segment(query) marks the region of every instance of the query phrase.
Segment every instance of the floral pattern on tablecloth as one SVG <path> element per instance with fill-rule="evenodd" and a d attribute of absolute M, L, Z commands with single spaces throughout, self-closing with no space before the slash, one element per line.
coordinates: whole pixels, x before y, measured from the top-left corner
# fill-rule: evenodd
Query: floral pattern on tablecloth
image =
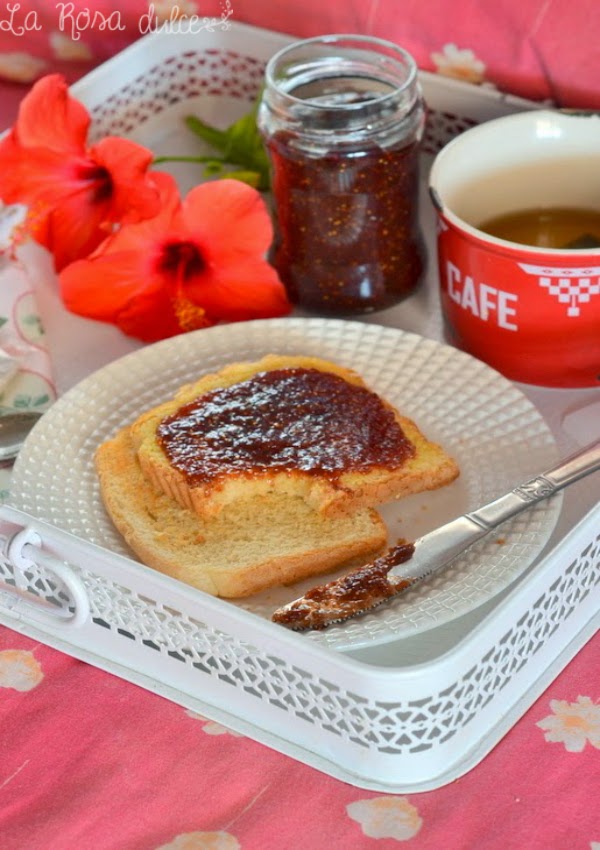
<path fill-rule="evenodd" d="M 1 850 L 290 850 L 397 850 L 401 847 L 432 850 L 600 850 L 599 682 L 600 642 L 596 635 L 485 759 L 470 772 L 442 788 L 417 794 L 378 793 L 353 787 L 265 747 L 227 727 L 5 627 L 0 627 L 0 844 Z M 160 20 L 199 13 L 217 17 L 230 7 L 233 19 L 306 37 L 332 31 L 366 32 L 395 40 L 411 51 L 422 68 L 480 85 L 569 106 L 600 107 L 599 4 L 595 1 L 537 0 L 474 5 L 466 0 L 422 0 L 403 14 L 394 0 L 355 2 L 311 0 L 233 0 L 228 6 L 219 0 L 158 0 L 153 4 Z M 20 101 L 33 81 L 49 71 L 61 71 L 71 83 L 139 37 L 140 17 L 148 13 L 148 0 L 124 0 L 118 6 L 124 30 L 84 28 L 81 32 L 58 26 L 55 0 L 9 5 L 39 12 L 40 29 L 26 33 L 0 25 L 0 125 L 12 124 Z M 56 398 L 49 360 L 27 273 L 19 264 L 0 261 L 0 345 L 18 357 L 22 373 L 0 398 L 2 409 L 45 408 Z M 107 0 L 76 0 L 72 8 L 116 11 Z M 0 488 L 6 496 L 9 474 L 1 471 Z M 6 20 L 8 4 L 0 0 L 0 21 Z"/>
<path fill-rule="evenodd" d="M 227 832 L 221 831 L 217 832 L 195 832 L 178 835 L 173 840 L 155 849 L 158 850 L 241 850 L 241 845 L 235 836 Z"/>
<path fill-rule="evenodd" d="M 418 794 L 395 794 L 366 791 L 322 774 L 200 715 L 12 631 L 0 627 L 0 721 L 2 728 L 27 730 L 23 735 L 4 735 L 0 741 L 0 828 L 2 850 L 63 850 L 88 847 L 98 850 L 311 850 L 441 850 L 600 850 L 600 813 L 595 802 L 600 775 L 597 735 L 600 703 L 590 690 L 576 696 L 582 682 L 600 665 L 600 644 L 592 640 L 499 744 L 472 772 L 439 789 Z M 569 743 L 572 729 L 584 730 L 585 745 L 577 732 L 576 748 L 555 745 Z M 554 743 L 545 738 L 552 731 Z"/>
<path fill-rule="evenodd" d="M 431 59 L 438 73 L 442 75 L 468 83 L 479 84 L 485 82 L 486 64 L 478 58 L 471 49 L 459 49 L 453 42 L 443 46 L 441 51 L 434 51 L 431 55 Z"/>
<path fill-rule="evenodd" d="M 552 700 L 549 705 L 553 713 L 536 723 L 545 732 L 544 737 L 548 742 L 564 744 L 565 749 L 569 752 L 582 752 L 588 743 L 593 747 L 600 750 L 600 702 L 594 702 L 589 696 L 578 696 L 577 700 L 573 703 L 562 700 Z"/>
<path fill-rule="evenodd" d="M 406 841 L 416 836 L 422 826 L 422 821 L 417 808 L 405 797 L 380 796 L 374 798 L 358 800 L 348 805 L 346 809 L 350 818 L 360 824 L 364 835 L 375 839 L 392 838 L 398 841 Z"/>
<path fill-rule="evenodd" d="M 32 652 L 25 650 L 7 649 L 0 652 L 0 688 L 12 688 L 21 692 L 28 691 L 37 686 L 42 680 L 44 676 L 40 665 Z"/>
<path fill-rule="evenodd" d="M 191 710 L 187 710 L 186 715 L 203 723 L 202 729 L 206 734 L 215 736 L 226 735 L 241 736 L 241 733 L 228 728 L 201 715 Z"/>

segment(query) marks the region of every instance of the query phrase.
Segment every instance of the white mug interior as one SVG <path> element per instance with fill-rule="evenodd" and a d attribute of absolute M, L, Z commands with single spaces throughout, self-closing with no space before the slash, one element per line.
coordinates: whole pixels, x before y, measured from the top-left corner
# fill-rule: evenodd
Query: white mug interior
<path fill-rule="evenodd" d="M 430 191 L 435 204 L 456 225 L 488 241 L 510 244 L 481 232 L 478 228 L 491 218 L 515 212 L 543 208 L 572 208 L 600 210 L 600 116 L 595 114 L 571 114 L 548 110 L 519 113 L 486 122 L 463 133 L 443 148 L 434 160 L 429 181 Z M 553 249 L 539 248 L 544 254 L 551 253 Z"/>

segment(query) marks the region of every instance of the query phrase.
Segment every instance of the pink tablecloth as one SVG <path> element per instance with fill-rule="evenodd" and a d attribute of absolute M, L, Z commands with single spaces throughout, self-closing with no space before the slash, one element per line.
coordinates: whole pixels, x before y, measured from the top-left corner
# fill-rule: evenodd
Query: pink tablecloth
<path fill-rule="evenodd" d="M 439 790 L 405 796 L 364 791 L 328 777 L 165 700 L 5 628 L 0 628 L 0 850 L 284 850 L 357 847 L 388 850 L 402 846 L 429 850 L 600 850 L 600 690 L 600 638 L 596 635 L 486 759 L 466 776 Z M 300 35 L 344 30 L 376 33 L 404 44 L 423 67 L 528 96 L 573 106 L 600 107 L 599 5 L 595 1 L 539 0 L 480 4 L 459 0 L 450 7 L 445 0 L 348 2 L 235 0 L 230 4 L 181 1 L 178 10 L 212 15 L 231 10 L 235 19 Z M 52 2 L 0 5 L 0 123 L 11 124 L 19 101 L 35 76 L 57 67 L 72 81 L 139 35 L 139 19 L 148 9 L 144 0 L 120 3 L 120 28 L 110 31 L 86 26 L 85 3 L 59 4 Z M 96 0 L 92 7 L 110 16 L 116 5 Z M 163 0 L 154 4 L 161 16 L 170 16 L 173 4 Z"/>
<path fill-rule="evenodd" d="M 0 709 L 3 734 L 0 744 L 0 830 L 2 850 L 248 850 L 351 850 L 391 850 L 402 847 L 426 850 L 600 850 L 600 705 L 598 701 L 599 639 L 591 641 L 491 754 L 469 774 L 442 789 L 415 795 L 389 795 L 358 789 L 322 774 L 137 687 L 5 629 L 0 629 Z"/>

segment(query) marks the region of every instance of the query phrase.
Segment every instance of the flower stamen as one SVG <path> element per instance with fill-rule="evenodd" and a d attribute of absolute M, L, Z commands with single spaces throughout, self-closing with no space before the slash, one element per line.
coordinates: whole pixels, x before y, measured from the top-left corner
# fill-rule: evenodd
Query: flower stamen
<path fill-rule="evenodd" d="M 208 319 L 204 310 L 185 297 L 181 292 L 177 292 L 172 301 L 174 311 L 176 319 L 182 331 L 187 332 L 210 326 L 214 323 Z"/>

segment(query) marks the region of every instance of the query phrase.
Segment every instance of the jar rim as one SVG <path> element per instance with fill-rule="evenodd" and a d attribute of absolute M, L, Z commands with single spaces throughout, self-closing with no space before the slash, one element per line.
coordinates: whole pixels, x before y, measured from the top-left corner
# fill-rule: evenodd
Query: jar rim
<path fill-rule="evenodd" d="M 268 86 L 287 98 L 293 103 L 308 105 L 317 110 L 339 110 L 360 109 L 369 103 L 382 103 L 397 96 L 411 87 L 416 83 L 418 70 L 415 60 L 409 52 L 400 46 L 388 40 L 369 35 L 339 33 L 313 37 L 295 41 L 279 50 L 267 63 L 265 71 L 265 81 Z M 391 90 L 355 104 L 320 103 L 308 101 L 295 95 L 281 86 L 281 79 L 275 76 L 275 68 L 292 52 L 318 45 L 327 46 L 344 46 L 344 42 L 349 47 L 366 50 L 371 48 L 374 54 L 392 61 L 403 68 L 407 74 L 401 83 L 394 83 Z"/>

